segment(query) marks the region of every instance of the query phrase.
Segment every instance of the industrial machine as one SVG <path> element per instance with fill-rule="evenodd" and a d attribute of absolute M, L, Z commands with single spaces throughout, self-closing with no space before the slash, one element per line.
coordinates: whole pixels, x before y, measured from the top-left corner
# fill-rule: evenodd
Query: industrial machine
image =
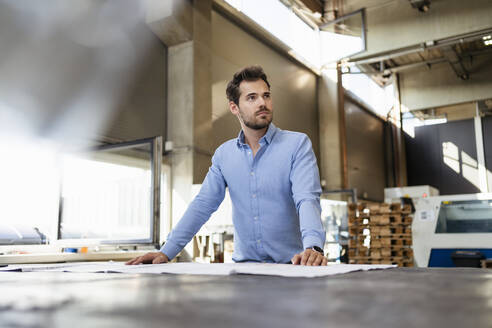
<path fill-rule="evenodd" d="M 384 191 L 385 203 L 391 203 L 400 202 L 401 198 L 408 198 L 412 199 L 417 198 L 425 198 L 435 196 L 439 196 L 439 191 L 435 188 L 431 186 L 427 185 L 420 185 L 418 186 L 397 187 L 391 188 L 385 188 Z"/>
<path fill-rule="evenodd" d="M 452 259 L 460 254 L 469 255 L 473 252 L 487 258 L 492 258 L 492 193 L 451 195 L 422 198 L 414 198 L 415 212 L 412 227 L 414 255 L 416 266 L 421 267 L 452 267 L 456 266 Z"/>

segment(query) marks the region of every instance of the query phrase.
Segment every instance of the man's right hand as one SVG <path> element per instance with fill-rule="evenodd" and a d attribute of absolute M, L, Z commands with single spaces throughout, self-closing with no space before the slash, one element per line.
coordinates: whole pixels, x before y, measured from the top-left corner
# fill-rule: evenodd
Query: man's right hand
<path fill-rule="evenodd" d="M 150 252 L 142 256 L 137 257 L 125 263 L 127 265 L 148 264 L 154 264 L 165 263 L 169 262 L 169 258 L 163 253 L 159 251 L 160 252 Z"/>

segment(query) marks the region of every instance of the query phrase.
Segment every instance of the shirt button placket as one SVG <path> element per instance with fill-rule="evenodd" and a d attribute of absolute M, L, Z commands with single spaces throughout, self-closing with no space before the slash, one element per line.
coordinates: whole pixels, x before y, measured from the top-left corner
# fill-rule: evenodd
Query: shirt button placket
<path fill-rule="evenodd" d="M 253 161 L 253 166 L 250 172 L 252 191 L 251 189 L 252 195 L 251 193 L 253 207 L 252 210 L 253 210 L 252 214 L 254 215 L 253 220 L 254 218 L 254 230 L 255 238 L 257 242 L 257 246 L 261 248 L 261 234 L 258 219 L 258 215 L 259 215 L 258 211 L 259 207 L 258 203 L 259 201 L 257 195 L 257 181 L 254 169 L 254 165 L 255 161 Z"/>

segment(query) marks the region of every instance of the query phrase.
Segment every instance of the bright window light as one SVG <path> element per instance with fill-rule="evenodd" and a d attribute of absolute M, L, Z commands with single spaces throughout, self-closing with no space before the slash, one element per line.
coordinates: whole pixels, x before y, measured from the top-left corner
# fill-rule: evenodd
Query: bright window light
<path fill-rule="evenodd" d="M 413 138 L 415 137 L 415 128 L 420 126 L 429 125 L 442 124 L 447 123 L 447 118 L 444 117 L 442 118 L 429 119 L 423 120 L 416 117 L 411 113 L 406 111 L 403 115 L 403 129 L 407 134 Z"/>
<path fill-rule="evenodd" d="M 345 20 L 327 28 L 322 31 L 314 30 L 308 25 L 291 10 L 278 0 L 224 0 L 229 4 L 246 15 L 286 45 L 291 48 L 294 56 L 303 58 L 307 63 L 321 70 L 322 65 L 332 63 L 339 59 L 364 50 L 361 28 L 362 20 L 362 15 L 352 15 Z M 367 75 L 359 74 L 344 74 L 343 83 L 345 88 L 350 91 L 367 104 L 380 116 L 386 117 L 394 104 L 393 85 L 382 88 Z"/>
<path fill-rule="evenodd" d="M 152 204 L 153 199 L 151 162 L 152 156 L 150 143 L 140 144 L 88 152 L 84 157 L 62 154 L 55 147 L 38 139 L 34 140 L 11 140 L 4 142 L 0 138 L 0 152 L 5 155 L 0 164 L 0 245 L 48 244 L 60 239 L 93 240 L 96 244 L 100 241 L 150 242 L 153 221 Z M 162 205 L 166 203 L 166 192 L 161 192 L 161 211 L 164 217 L 165 209 Z M 165 178 L 162 174 L 162 185 L 165 191 Z M 58 223 L 60 218 L 60 234 L 58 239 Z"/>
<path fill-rule="evenodd" d="M 2 156 L 0 168 L 0 244 L 8 241 L 1 235 L 7 231 L 16 231 L 17 236 L 15 240 L 26 243 L 25 236 L 30 235 L 28 243 L 34 243 L 32 237 L 41 234 L 50 240 L 56 238 L 56 225 L 58 213 L 59 184 L 57 183 L 59 175 L 56 166 L 56 153 L 54 147 L 47 142 L 30 140 L 4 140 L 0 140 L 0 152 Z M 41 238 L 37 238 L 37 243 L 41 243 Z"/>
<path fill-rule="evenodd" d="M 114 163 L 76 157 L 66 157 L 63 162 L 63 186 L 62 190 L 63 204 L 62 239 L 84 238 L 99 239 L 149 239 L 151 215 L 151 174 L 148 160 L 142 159 L 142 166 L 146 164 L 148 168 L 131 166 L 118 163 L 125 160 L 122 156 L 106 154 L 106 157 L 110 156 Z"/>
<path fill-rule="evenodd" d="M 294 54 L 302 58 L 315 67 L 320 67 L 320 47 L 319 32 L 314 30 L 309 26 L 291 10 L 278 0 L 224 0 L 229 4 L 246 15 L 286 45 L 291 48 Z"/>
<path fill-rule="evenodd" d="M 371 79 L 368 75 L 362 74 L 343 74 L 343 87 L 354 94 L 373 109 L 377 114 L 385 118 L 392 107 L 394 99 L 393 94 L 393 85 L 391 84 L 383 88 Z"/>
<path fill-rule="evenodd" d="M 434 119 L 428 119 L 424 120 L 423 125 L 429 125 L 442 124 L 447 122 L 447 119 L 445 118 L 436 118 Z"/>
<path fill-rule="evenodd" d="M 361 50 L 361 38 L 356 36 L 352 36 L 339 34 L 328 32 L 320 31 L 321 46 L 321 50 L 323 63 L 328 63 L 337 61 L 338 59 L 346 57 L 346 56 L 357 52 Z"/>

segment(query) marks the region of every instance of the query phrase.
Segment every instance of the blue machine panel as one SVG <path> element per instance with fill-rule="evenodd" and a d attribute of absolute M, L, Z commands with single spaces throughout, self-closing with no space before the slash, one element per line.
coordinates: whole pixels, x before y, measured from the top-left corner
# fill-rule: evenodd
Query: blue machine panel
<path fill-rule="evenodd" d="M 492 249 L 466 249 L 461 248 L 457 249 L 432 249 L 431 252 L 429 262 L 429 267 L 455 267 L 451 256 L 453 252 L 458 251 L 480 251 L 487 258 L 492 258 Z"/>

